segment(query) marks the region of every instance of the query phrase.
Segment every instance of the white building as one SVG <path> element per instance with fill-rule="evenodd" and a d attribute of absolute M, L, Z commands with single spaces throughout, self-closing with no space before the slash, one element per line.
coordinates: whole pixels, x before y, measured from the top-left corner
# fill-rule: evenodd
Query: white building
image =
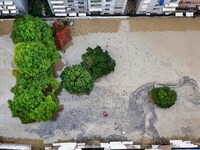
<path fill-rule="evenodd" d="M 89 15 L 113 15 L 117 14 L 119 15 L 124 14 L 126 8 L 127 2 L 127 0 L 48 0 L 50 7 L 52 11 L 55 16 L 86 16 L 86 14 Z"/>
<path fill-rule="evenodd" d="M 0 0 L 0 16 L 9 16 L 22 15 L 28 12 L 28 2 L 25 0 Z"/>
<path fill-rule="evenodd" d="M 175 14 L 176 8 L 177 8 L 180 1 L 181 0 L 137 0 L 136 5 L 136 14 L 149 15 L 156 14 L 154 15 L 159 14 L 167 14 L 165 15 L 171 14 Z"/>
<path fill-rule="evenodd" d="M 88 0 L 88 13 L 91 14 L 97 12 L 99 12 L 99 14 L 104 15 L 108 14 L 112 15 L 117 14 L 124 14 L 126 8 L 127 0 Z"/>

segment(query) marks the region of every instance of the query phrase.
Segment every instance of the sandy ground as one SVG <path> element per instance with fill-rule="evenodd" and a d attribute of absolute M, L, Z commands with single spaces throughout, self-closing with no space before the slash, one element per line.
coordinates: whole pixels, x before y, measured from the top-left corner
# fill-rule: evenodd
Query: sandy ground
<path fill-rule="evenodd" d="M 2 35 L 6 35 L 11 33 L 13 24 L 13 21 L 11 20 L 5 20 L 7 21 L 0 20 L 0 37 Z"/>
<path fill-rule="evenodd" d="M 172 24 L 162 20 L 159 22 L 156 18 L 153 24 L 154 19 L 150 19 L 138 20 L 138 19 L 106 21 L 105 27 L 103 20 L 94 21 L 88 20 L 89 24 L 91 28 L 87 26 L 87 20 L 75 20 L 75 25 L 72 30 L 73 42 L 62 56 L 65 66 L 80 63 L 82 55 L 87 47 L 94 47 L 99 44 L 103 49 L 108 50 L 111 56 L 115 59 L 117 64 L 114 72 L 98 80 L 95 84 L 93 91 L 88 95 L 78 96 L 69 94 L 64 89 L 59 96 L 60 103 L 64 105 L 64 109 L 59 115 L 58 120 L 45 123 L 38 123 L 27 125 L 22 125 L 18 119 L 11 117 L 11 113 L 7 107 L 7 100 L 14 96 L 8 91 L 15 83 L 15 79 L 11 73 L 12 69 L 13 53 L 14 46 L 11 41 L 8 35 L 0 37 L 0 77 L 1 81 L 0 88 L 0 136 L 19 138 L 44 139 L 46 143 L 59 140 L 76 139 L 81 140 L 94 139 L 121 140 L 138 140 L 144 138 L 153 138 L 177 136 L 193 136 L 198 137 L 200 133 L 199 107 L 200 101 L 199 85 L 200 81 L 200 74 L 198 65 L 200 64 L 199 38 L 200 36 L 199 26 L 200 20 L 196 19 L 192 22 L 188 19 L 189 24 L 184 24 L 184 19 L 178 19 L 176 26 L 172 18 Z M 147 94 L 154 84 L 170 84 L 178 93 L 178 99 L 175 105 L 169 109 L 164 110 L 156 108 L 148 99 Z M 102 114 L 106 110 L 109 116 L 105 119 Z M 114 28 L 107 28 L 108 24 Z M 148 28 L 147 24 L 151 25 Z"/>

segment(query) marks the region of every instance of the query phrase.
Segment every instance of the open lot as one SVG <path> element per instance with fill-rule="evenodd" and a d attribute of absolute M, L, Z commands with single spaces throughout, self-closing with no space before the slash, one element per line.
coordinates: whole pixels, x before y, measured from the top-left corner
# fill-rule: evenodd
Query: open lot
<path fill-rule="evenodd" d="M 76 64 L 81 61 L 81 55 L 85 52 L 87 47 L 95 47 L 98 45 L 109 52 L 112 58 L 114 58 L 117 64 L 114 72 L 98 80 L 95 84 L 93 91 L 88 95 L 82 95 L 80 96 L 72 95 L 63 90 L 59 96 L 60 104 L 64 105 L 64 110 L 60 112 L 57 120 L 45 123 L 38 123 L 26 125 L 22 125 L 18 119 L 12 117 L 7 104 L 8 99 L 12 99 L 13 95 L 9 90 L 15 83 L 15 79 L 12 75 L 13 63 L 13 54 L 14 46 L 7 32 L 1 32 L 0 45 L 0 126 L 0 136 L 20 138 L 43 139 L 47 143 L 59 140 L 57 139 L 66 140 L 72 139 L 83 140 L 91 139 L 122 140 L 132 140 L 136 141 L 145 138 L 153 138 L 177 136 L 183 136 L 198 137 L 200 134 L 200 121 L 199 117 L 200 109 L 200 94 L 199 90 L 200 76 L 199 68 L 200 60 L 200 53 L 199 49 L 200 45 L 199 39 L 200 35 L 200 19 L 157 19 L 138 19 L 109 19 L 75 20 L 75 25 L 72 29 L 73 40 L 71 45 L 66 49 L 65 53 L 61 53 L 62 58 L 65 66 Z M 148 96 L 148 92 L 153 86 L 153 84 L 166 84 L 170 85 L 177 91 L 178 99 L 175 105 L 169 109 L 164 110 L 159 109 L 149 102 Z M 103 111 L 107 111 L 109 117 L 103 118 Z M 4 24 L 0 24 L 1 31 Z"/>

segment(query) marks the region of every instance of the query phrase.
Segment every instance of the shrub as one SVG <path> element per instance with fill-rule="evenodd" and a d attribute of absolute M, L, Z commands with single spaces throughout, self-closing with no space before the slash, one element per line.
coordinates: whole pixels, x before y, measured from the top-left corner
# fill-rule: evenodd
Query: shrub
<path fill-rule="evenodd" d="M 151 91 L 151 96 L 156 105 L 161 108 L 168 108 L 175 104 L 176 98 L 177 100 L 177 95 L 175 91 L 176 90 L 172 90 L 168 87 L 160 87 L 158 88 L 153 88 Z"/>
<path fill-rule="evenodd" d="M 11 90 L 15 95 L 13 101 L 9 99 L 9 106 L 12 112 L 13 117 L 19 117 L 22 123 L 25 124 L 34 122 L 39 121 L 47 121 L 51 119 L 53 112 L 55 112 L 58 108 L 58 103 L 56 102 L 56 98 L 55 94 L 54 94 L 59 87 L 59 83 L 55 78 L 47 76 L 48 75 L 42 74 L 34 78 L 30 78 L 28 79 L 21 76 L 19 77 L 18 75 L 17 79 L 16 84 Z"/>
<path fill-rule="evenodd" d="M 89 94 L 89 93 L 93 87 L 94 83 L 93 84 L 93 80 L 91 76 L 88 72 L 88 71 L 84 69 L 81 65 L 75 65 L 71 67 L 66 67 L 62 73 L 61 75 L 62 81 L 62 86 L 70 93 L 74 93 L 78 94 L 81 93 L 85 93 Z"/>
<path fill-rule="evenodd" d="M 17 44 L 14 53 L 14 62 L 16 65 L 20 73 L 23 73 L 29 76 L 35 76 L 40 73 L 43 72 L 47 72 L 47 71 L 52 65 L 54 63 L 58 60 L 58 53 L 55 47 L 50 44 L 49 45 L 48 47 L 43 44 L 39 42 L 32 42 L 26 43 L 25 42 Z"/>
<path fill-rule="evenodd" d="M 11 34 L 11 37 L 13 41 L 15 44 L 21 42 L 37 42 L 37 41 L 45 43 L 45 44 L 49 42 L 50 41 L 54 41 L 52 29 L 41 19 L 37 17 L 34 17 L 28 14 L 26 14 L 26 15 L 20 18 L 18 18 L 14 21 L 13 30 Z"/>
<path fill-rule="evenodd" d="M 93 48 L 88 48 L 86 53 L 82 55 L 83 62 L 82 60 L 81 65 L 90 73 L 94 80 L 104 75 L 106 75 L 112 71 L 114 71 L 115 65 L 116 65 L 115 61 L 111 58 L 107 51 L 104 52 L 100 46 L 95 47 L 97 48 L 91 49 Z"/>

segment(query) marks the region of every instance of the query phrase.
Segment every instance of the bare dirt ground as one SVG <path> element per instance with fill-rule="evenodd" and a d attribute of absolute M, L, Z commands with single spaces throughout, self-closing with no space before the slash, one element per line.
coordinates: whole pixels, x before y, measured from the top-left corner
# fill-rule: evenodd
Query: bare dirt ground
<path fill-rule="evenodd" d="M 0 20 L 0 37 L 2 35 L 6 35 L 10 34 L 12 30 L 13 22 L 12 20 L 5 20 L 7 21 Z"/>
<path fill-rule="evenodd" d="M 43 140 L 36 140 L 22 139 L 16 139 L 10 138 L 0 137 L 0 141 L 1 145 L 3 143 L 8 144 L 6 143 L 13 144 L 20 144 L 31 145 L 32 150 L 40 150 L 45 149 L 45 144 L 44 146 Z"/>
<path fill-rule="evenodd" d="M 15 83 L 15 79 L 11 73 L 13 66 L 13 52 L 14 46 L 8 35 L 0 37 L 0 76 L 1 80 L 0 89 L 0 136 L 18 138 L 43 139 L 45 143 L 61 140 L 67 140 L 71 139 L 82 140 L 98 139 L 99 140 L 131 140 L 138 141 L 141 139 L 146 139 L 177 136 L 180 137 L 191 137 L 198 138 L 200 134 L 199 108 L 200 102 L 200 94 L 199 90 L 200 76 L 199 68 L 200 60 L 199 42 L 200 32 L 200 19 L 168 19 L 138 19 L 121 19 L 80 20 L 76 20 L 73 29 L 72 27 L 73 42 L 61 55 L 65 66 L 76 64 L 81 62 L 81 56 L 85 51 L 87 47 L 94 47 L 98 45 L 109 52 L 111 56 L 115 59 L 117 64 L 114 72 L 98 80 L 95 84 L 93 91 L 88 95 L 77 96 L 70 94 L 64 90 L 59 96 L 60 102 L 64 106 L 64 110 L 60 112 L 57 120 L 44 123 L 38 123 L 26 125 L 21 125 L 20 121 L 16 118 L 12 118 L 6 101 L 14 96 L 8 91 Z M 161 84 L 169 85 L 177 91 L 178 99 L 175 105 L 169 109 L 164 110 L 158 108 L 149 102 L 147 93 L 153 86 L 153 84 Z M 102 114 L 104 110 L 108 112 L 108 117 L 104 118 Z"/>
<path fill-rule="evenodd" d="M 91 33 L 105 32 L 108 33 L 117 32 L 119 28 L 120 24 L 120 23 L 122 19 L 112 19 L 112 21 L 109 19 L 76 19 L 78 20 L 74 20 L 74 25 L 75 26 L 71 27 L 71 35 L 74 36 L 85 35 Z"/>

